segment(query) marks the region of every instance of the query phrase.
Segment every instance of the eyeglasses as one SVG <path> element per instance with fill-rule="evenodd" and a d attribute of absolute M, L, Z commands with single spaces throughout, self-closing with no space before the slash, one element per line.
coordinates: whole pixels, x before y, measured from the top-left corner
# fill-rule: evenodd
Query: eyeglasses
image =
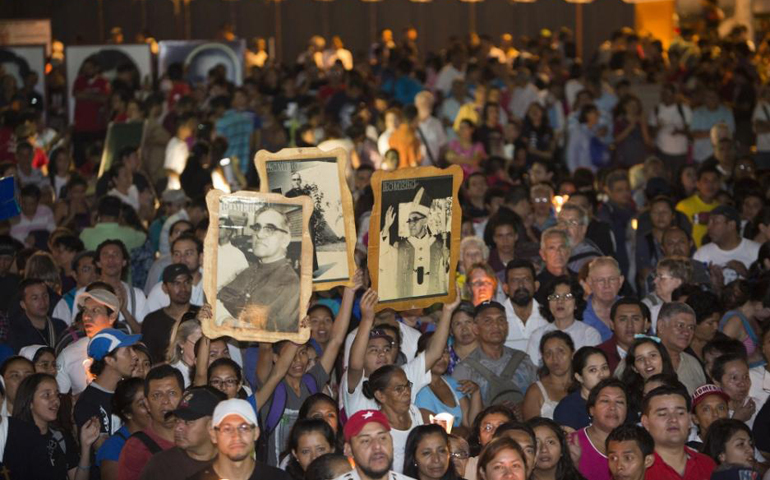
<path fill-rule="evenodd" d="M 582 222 L 578 220 L 560 220 L 558 223 L 568 227 L 576 227 L 582 225 Z"/>
<path fill-rule="evenodd" d="M 411 391 L 413 384 L 411 381 L 407 381 L 407 383 L 402 385 L 398 385 L 392 388 L 398 394 L 402 394 L 408 391 L 412 392 Z"/>
<path fill-rule="evenodd" d="M 209 385 L 215 388 L 219 388 L 225 386 L 230 388 L 234 387 L 238 384 L 238 380 L 235 378 L 229 378 L 225 379 L 213 379 L 209 381 Z"/>
<path fill-rule="evenodd" d="M 662 274 L 656 274 L 654 278 L 658 280 L 665 280 L 674 279 L 674 277 L 670 275 Z"/>
<path fill-rule="evenodd" d="M 557 302 L 562 300 L 565 301 L 573 300 L 574 296 L 572 293 L 567 293 L 565 294 L 552 294 L 547 297 L 548 301 L 550 301 Z"/>
<path fill-rule="evenodd" d="M 276 232 L 280 232 L 288 234 L 289 231 L 279 228 L 271 224 L 262 225 L 257 223 L 251 226 L 252 231 L 253 230 L 254 234 L 258 235 L 263 231 L 267 237 L 273 236 Z"/>
<path fill-rule="evenodd" d="M 609 284 L 611 285 L 615 285 L 619 283 L 620 277 L 615 276 L 617 277 L 597 278 L 591 278 L 592 283 L 596 284 L 600 286 L 605 286 Z"/>
<path fill-rule="evenodd" d="M 465 460 L 469 458 L 469 452 L 462 450 L 457 450 L 459 451 L 451 452 L 451 457 L 454 459 L 461 460 Z"/>
<path fill-rule="evenodd" d="M 222 427 L 216 427 L 213 429 L 227 436 L 231 436 L 237 432 L 238 435 L 244 435 L 249 434 L 255 430 L 256 426 L 244 423 L 235 427 L 231 425 L 226 425 Z"/>
<path fill-rule="evenodd" d="M 546 197 L 538 197 L 532 199 L 533 203 L 549 203 L 550 201 L 550 199 Z"/>
<path fill-rule="evenodd" d="M 407 224 L 411 224 L 416 223 L 427 218 L 428 217 L 411 217 L 413 218 L 409 218 L 406 222 Z"/>

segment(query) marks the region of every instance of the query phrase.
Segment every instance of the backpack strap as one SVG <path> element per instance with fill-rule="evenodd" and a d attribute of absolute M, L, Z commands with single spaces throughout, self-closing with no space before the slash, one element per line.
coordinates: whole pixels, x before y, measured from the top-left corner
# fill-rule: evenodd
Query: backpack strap
<path fill-rule="evenodd" d="M 136 318 L 136 296 L 134 287 L 129 285 L 130 296 L 131 302 L 131 315 Z"/>
<path fill-rule="evenodd" d="M 163 450 L 148 434 L 143 431 L 137 431 L 131 436 L 136 438 L 144 444 L 153 456 Z"/>
<path fill-rule="evenodd" d="M 280 421 L 286 406 L 287 396 L 286 385 L 282 380 L 275 389 L 268 412 L 265 425 L 266 433 L 269 434 L 273 431 Z"/>
<path fill-rule="evenodd" d="M 463 360 L 466 362 L 489 382 L 495 381 L 498 377 L 495 373 L 475 359 L 470 358 L 466 357 L 467 358 Z"/>
<path fill-rule="evenodd" d="M 506 365 L 501 375 L 500 376 L 504 379 L 512 379 L 515 373 L 519 366 L 526 356 L 526 353 L 520 350 L 514 350 L 511 358 Z"/>

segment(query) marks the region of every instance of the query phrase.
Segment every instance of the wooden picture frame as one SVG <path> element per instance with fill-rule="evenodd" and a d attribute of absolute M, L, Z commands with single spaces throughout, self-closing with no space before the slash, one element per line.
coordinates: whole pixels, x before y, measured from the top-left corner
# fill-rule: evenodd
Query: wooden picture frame
<path fill-rule="evenodd" d="M 239 340 L 273 342 L 286 339 L 301 344 L 309 340 L 310 330 L 303 322 L 312 292 L 312 245 L 309 232 L 309 223 L 313 208 L 309 197 L 286 198 L 280 195 L 245 191 L 227 194 L 219 190 L 212 190 L 205 196 L 211 221 L 204 244 L 204 292 L 212 307 L 212 318 L 203 320 L 202 331 L 210 338 L 230 336 Z"/>
<path fill-rule="evenodd" d="M 368 263 L 372 286 L 378 293 L 380 298 L 376 311 L 388 308 L 403 310 L 426 307 L 438 303 L 451 303 L 456 297 L 456 267 L 459 255 L 462 213 L 458 197 L 463 175 L 460 166 L 452 166 L 446 169 L 431 167 L 421 167 L 397 170 L 392 172 L 376 171 L 371 180 L 375 200 L 371 215 L 368 252 Z"/>
<path fill-rule="evenodd" d="M 314 209 L 310 225 L 310 232 L 313 243 L 313 290 L 324 291 L 342 285 L 351 287 L 356 268 L 354 255 L 357 236 L 355 226 L 352 196 L 346 180 L 346 153 L 341 147 L 328 152 L 315 148 L 288 148 L 275 153 L 262 150 L 255 157 L 256 168 L 260 178 L 260 191 L 267 193 L 278 193 L 290 198 L 302 195 L 311 199 Z"/>

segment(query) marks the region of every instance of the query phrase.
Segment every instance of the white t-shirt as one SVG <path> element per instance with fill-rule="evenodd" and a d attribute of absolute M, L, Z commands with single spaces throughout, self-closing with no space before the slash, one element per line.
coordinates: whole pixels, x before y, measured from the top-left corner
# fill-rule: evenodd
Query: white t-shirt
<path fill-rule="evenodd" d="M 692 119 L 692 111 L 688 106 L 674 103 L 668 106 L 660 103 L 650 112 L 648 123 L 651 127 L 658 128 L 655 141 L 657 147 L 664 153 L 670 155 L 683 155 L 687 153 L 688 149 L 688 139 L 686 135 L 674 135 L 674 130 L 680 130 L 691 123 Z"/>
<path fill-rule="evenodd" d="M 147 309 L 147 300 L 142 290 L 131 286 L 125 282 L 121 282 L 126 292 L 127 306 L 128 310 L 134 317 L 138 323 L 142 323 L 147 313 L 149 313 Z M 78 312 L 78 308 L 73 308 L 71 314 L 69 324 L 73 323 Z M 77 299 L 78 296 L 85 291 L 85 287 L 84 287 L 77 290 L 75 297 Z M 125 321 L 125 318 L 122 313 L 119 313 L 119 320 Z M 135 295 L 131 296 L 131 289 L 133 289 Z M 134 306 L 134 300 L 136 303 Z"/>
<path fill-rule="evenodd" d="M 218 258 L 226 259 L 228 261 L 217 261 L 217 283 L 220 285 L 226 285 L 233 280 L 238 274 L 249 266 L 244 253 L 238 248 L 229 243 L 218 246 Z"/>
<path fill-rule="evenodd" d="M 355 467 L 353 470 L 338 477 L 333 480 L 362 480 Z M 416 480 L 404 475 L 393 470 L 387 473 L 387 480 Z"/>
<path fill-rule="evenodd" d="M 162 287 L 163 283 L 159 281 L 152 289 L 147 297 L 146 311 L 149 313 L 154 312 L 169 305 L 170 301 L 168 294 L 164 292 Z M 202 306 L 205 301 L 205 296 L 203 290 L 202 277 L 200 281 L 192 286 L 192 294 L 190 300 L 191 305 Z"/>
<path fill-rule="evenodd" d="M 164 168 L 168 170 L 171 170 L 180 175 L 181 175 L 185 168 L 189 154 L 189 148 L 186 142 L 176 137 L 172 137 L 168 142 L 165 153 Z"/>
<path fill-rule="evenodd" d="M 450 62 L 440 70 L 435 81 L 435 90 L 442 92 L 445 97 L 449 95 L 452 87 L 453 82 L 457 79 L 464 79 L 465 75 L 463 71 L 456 69 Z"/>
<path fill-rule="evenodd" d="M 753 122 L 758 120 L 770 122 L 770 105 L 765 102 L 758 102 L 754 110 L 752 118 Z M 756 146 L 758 152 L 770 151 L 770 131 L 765 133 L 757 133 L 756 138 Z"/>
<path fill-rule="evenodd" d="M 408 437 L 412 429 L 423 424 L 424 423 L 420 411 L 415 405 L 411 405 L 409 411 L 412 422 L 410 430 L 398 430 L 394 428 L 391 428 L 391 434 L 393 441 L 393 469 L 397 472 L 403 472 L 405 456 L 405 449 Z"/>
<path fill-rule="evenodd" d="M 73 395 L 78 395 L 84 391 L 90 382 L 86 370 L 90 364 L 88 360 L 87 349 L 90 338 L 84 337 L 69 345 L 63 349 L 56 359 L 57 367 L 57 372 L 56 379 L 61 393 L 67 393 L 71 391 Z"/>
<path fill-rule="evenodd" d="M 342 381 L 340 386 L 342 405 L 348 418 L 358 411 L 363 410 L 377 410 L 379 407 L 375 400 L 366 398 L 363 392 L 363 384 L 367 379 L 363 375 L 353 392 L 349 394 L 348 385 L 348 377 L 347 372 L 343 376 Z M 425 362 L 425 352 L 423 352 L 406 364 L 401 367 L 409 381 L 413 384 L 411 390 L 412 402 L 413 404 L 418 393 L 422 388 L 430 383 L 432 378 L 430 371 L 426 371 Z"/>
<path fill-rule="evenodd" d="M 713 264 L 723 266 L 732 260 L 736 260 L 742 263 L 748 269 L 753 262 L 757 260 L 759 251 L 761 245 L 755 241 L 743 238 L 738 246 L 732 250 L 726 251 L 721 249 L 713 242 L 702 246 L 696 251 L 693 257 L 696 260 L 707 264 Z M 738 278 L 738 274 L 733 269 L 723 269 L 725 285 Z"/>
<path fill-rule="evenodd" d="M 138 212 L 140 208 L 139 197 L 139 193 L 137 188 L 134 184 L 129 189 L 128 194 L 124 194 L 115 188 L 108 191 L 107 195 L 112 196 L 119 198 L 122 202 L 130 206 L 137 212 Z"/>
<path fill-rule="evenodd" d="M 594 328 L 580 321 L 576 320 L 571 325 L 562 331 L 570 335 L 574 343 L 576 351 L 584 346 L 596 346 L 602 343 L 600 333 Z M 548 332 L 557 330 L 556 323 L 550 323 L 533 332 L 532 336 L 530 337 L 526 351 L 536 366 L 540 366 L 540 362 L 541 358 L 539 348 L 541 338 Z"/>
<path fill-rule="evenodd" d="M 526 351 L 529 339 L 536 330 L 549 324 L 542 316 L 540 312 L 540 306 L 536 300 L 532 298 L 532 310 L 526 324 L 516 315 L 511 300 L 507 299 L 503 304 L 504 305 L 508 322 L 508 335 L 504 346 L 517 350 Z"/>
<path fill-rule="evenodd" d="M 422 136 L 417 135 L 421 143 L 422 163 L 423 166 L 434 166 L 431 162 L 431 156 L 427 154 L 429 148 L 434 162 L 439 162 L 442 148 L 447 144 L 447 138 L 442 123 L 436 118 L 431 116 L 419 123 L 419 128 L 424 136 L 424 142 Z"/>

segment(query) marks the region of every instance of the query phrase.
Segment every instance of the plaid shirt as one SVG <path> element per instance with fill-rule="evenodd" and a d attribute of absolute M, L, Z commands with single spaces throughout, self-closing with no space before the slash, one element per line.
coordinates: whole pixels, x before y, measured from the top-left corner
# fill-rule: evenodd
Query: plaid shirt
<path fill-rule="evenodd" d="M 228 148 L 224 156 L 237 158 L 242 172 L 247 172 L 250 160 L 250 140 L 256 125 L 256 117 L 254 113 L 247 111 L 239 111 L 232 109 L 226 112 L 221 118 L 216 121 L 216 131 L 227 139 L 228 143 Z"/>

